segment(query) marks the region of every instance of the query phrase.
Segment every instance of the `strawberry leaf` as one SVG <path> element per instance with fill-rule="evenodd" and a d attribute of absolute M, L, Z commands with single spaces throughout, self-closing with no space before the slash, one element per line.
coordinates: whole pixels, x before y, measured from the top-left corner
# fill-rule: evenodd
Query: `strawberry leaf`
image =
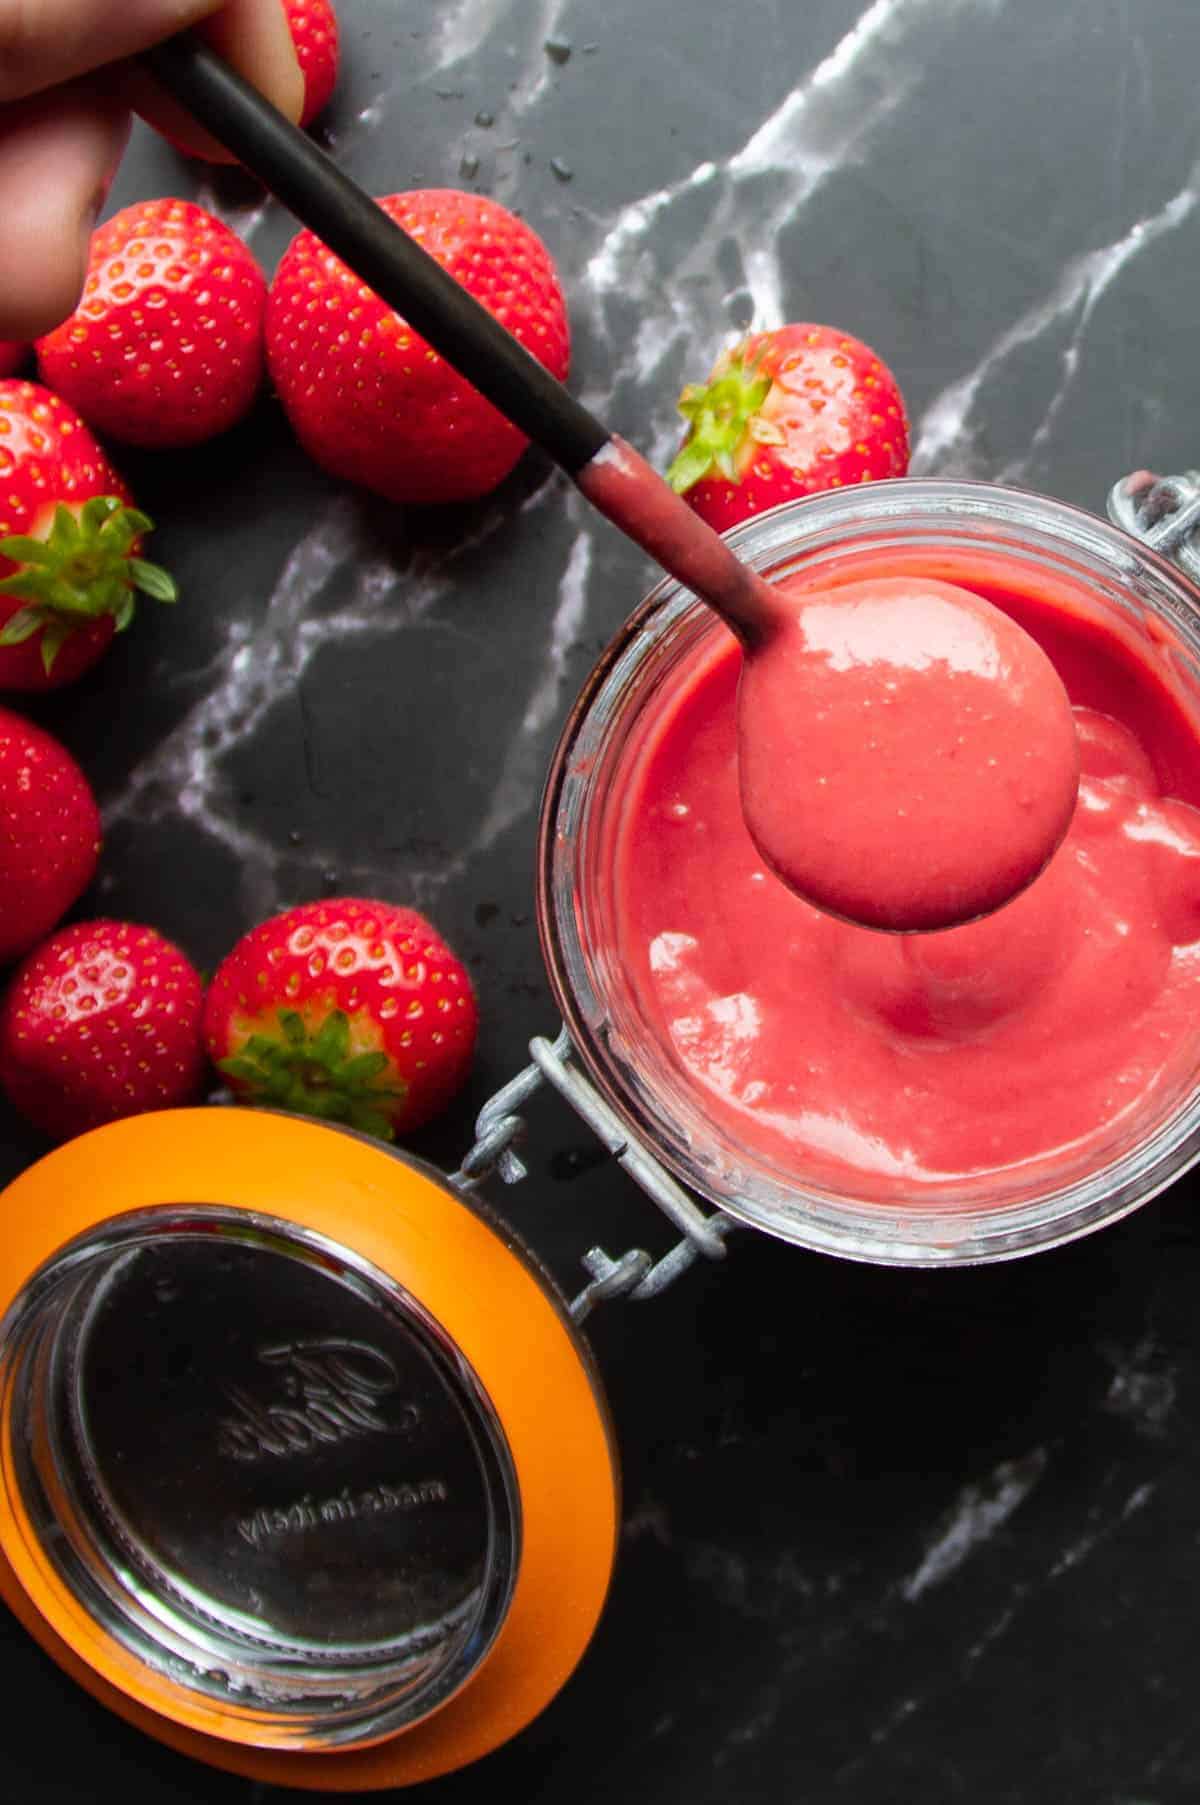
<path fill-rule="evenodd" d="M 128 561 L 129 576 L 136 587 L 157 601 L 172 604 L 178 600 L 178 589 L 174 580 L 167 571 L 158 566 L 138 558 L 131 557 Z"/>
<path fill-rule="evenodd" d="M 81 522 L 67 506 L 61 502 L 56 506 L 52 531 L 52 539 L 56 534 L 64 545 L 76 546 L 83 535 Z"/>
<path fill-rule="evenodd" d="M 374 1051 L 359 1055 L 346 1061 L 340 1066 L 339 1077 L 344 1085 L 355 1088 L 364 1088 L 370 1085 L 371 1081 L 387 1070 L 390 1063 L 387 1054 L 381 1051 Z"/>
<path fill-rule="evenodd" d="M 0 540 L 0 552 L 15 563 L 48 565 L 54 563 L 54 555 L 44 541 L 28 535 L 12 535 Z"/>
<path fill-rule="evenodd" d="M 260 1084 L 264 1075 L 261 1067 L 253 1060 L 240 1056 L 232 1056 L 215 1062 L 217 1069 L 223 1074 L 252 1086 Z"/>
<path fill-rule="evenodd" d="M 50 621 L 43 629 L 40 645 L 43 668 L 46 675 L 50 675 L 57 657 L 72 630 L 66 623 Z"/>
<path fill-rule="evenodd" d="M 77 511 L 59 502 L 45 538 L 19 534 L 0 539 L 0 553 L 19 567 L 0 581 L 0 595 L 17 595 L 25 605 L 21 615 L 33 614 L 36 625 L 27 633 L 25 620 L 17 630 L 25 638 L 40 625 L 45 629 L 42 645 L 44 666 L 48 672 L 68 634 L 108 614 L 117 631 L 124 631 L 133 619 L 139 590 L 157 601 L 175 603 L 178 589 L 168 573 L 133 554 L 143 535 L 154 528 L 148 516 L 111 495 L 91 497 Z M 21 643 L 11 638 L 0 643 Z"/>
<path fill-rule="evenodd" d="M 676 493 L 684 493 L 707 474 L 712 467 L 713 457 L 707 447 L 697 441 L 688 441 L 672 463 L 667 473 L 670 484 Z"/>
<path fill-rule="evenodd" d="M 335 1010 L 328 1015 L 312 1043 L 312 1053 L 315 1058 L 326 1063 L 332 1067 L 340 1065 L 346 1058 L 349 1048 L 349 1020 L 343 1011 Z"/>
<path fill-rule="evenodd" d="M 23 643 L 39 630 L 42 624 L 42 618 L 35 608 L 25 607 L 13 614 L 0 632 L 0 646 L 13 646 Z"/>
<path fill-rule="evenodd" d="M 667 472 L 667 478 L 676 493 L 683 493 L 715 470 L 731 482 L 739 481 L 738 458 L 749 434 L 753 436 L 755 420 L 772 387 L 772 378 L 756 375 L 757 365 L 734 356 L 722 361 L 708 385 L 689 385 L 680 396 L 679 410 L 690 423 L 689 435 Z"/>
<path fill-rule="evenodd" d="M 79 525 L 86 532 L 102 530 L 109 522 L 118 518 L 122 512 L 130 512 L 123 509 L 118 498 L 113 496 L 99 496 L 91 498 L 84 503 L 79 515 Z"/>
<path fill-rule="evenodd" d="M 402 1107 L 408 1088 L 395 1076 L 390 1056 L 381 1049 L 350 1055 L 351 1022 L 344 1010 L 331 1010 L 315 1033 L 310 1036 L 302 1016 L 293 1009 L 275 1011 L 275 1029 L 256 1032 L 227 1057 L 217 1062 L 218 1070 L 233 1080 L 247 1100 L 343 1124 L 384 1140 L 394 1138 L 393 1113 Z"/>
<path fill-rule="evenodd" d="M 278 1021 L 287 1042 L 295 1048 L 303 1045 L 307 1037 L 302 1017 L 295 1010 L 279 1010 Z M 268 1047 L 273 1043 L 267 1042 Z"/>

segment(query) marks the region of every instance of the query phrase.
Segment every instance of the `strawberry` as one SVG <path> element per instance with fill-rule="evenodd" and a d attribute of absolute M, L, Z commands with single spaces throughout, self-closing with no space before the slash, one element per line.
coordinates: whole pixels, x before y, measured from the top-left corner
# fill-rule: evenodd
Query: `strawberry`
<path fill-rule="evenodd" d="M 101 844 L 99 812 L 85 776 L 63 746 L 42 729 L 8 709 L 0 708 L 0 965 L 22 956 L 50 931 L 82 893 L 94 874 Z"/>
<path fill-rule="evenodd" d="M 747 337 L 719 358 L 707 385 L 686 387 L 678 405 L 690 424 L 687 436 L 667 475 L 673 487 L 718 531 L 785 501 L 821 490 L 906 474 L 910 452 L 904 402 L 893 375 L 870 348 L 850 336 L 821 325 L 797 323 Z"/>
<path fill-rule="evenodd" d="M 201 1032 L 203 995 L 199 974 L 174 944 L 150 928 L 126 922 L 98 920 L 74 924 L 51 936 L 18 967 L 0 1011 L 0 1086 L 17 1109 L 55 1140 L 64 1140 L 123 1116 L 190 1103 L 199 1095 L 206 1067 Z"/>
<path fill-rule="evenodd" d="M 240 941 L 215 972 L 205 1005 L 204 1034 L 210 1056 L 240 1098 L 342 1123 L 389 1140 L 428 1121 L 462 1085 L 470 1066 L 477 1028 L 476 1002 L 467 972 L 429 922 L 413 910 L 379 901 L 342 898 L 300 905 L 260 924 Z"/>
<path fill-rule="evenodd" d="M 513 468 L 528 441 L 307 230 L 284 253 L 271 288 L 266 323 L 268 368 L 292 426 L 307 452 L 328 471 L 404 504 L 473 499 L 492 490 Z M 558 378 L 565 378 L 569 357 L 569 331 L 564 298 L 550 255 L 531 228 L 489 199 L 445 188 L 384 196 L 379 204 Z"/>
<path fill-rule="evenodd" d="M 175 600 L 175 585 L 166 573 L 137 557 L 140 541 L 153 523 L 131 505 L 132 495 L 85 424 L 67 403 L 34 383 L 0 380 L 0 689 L 36 691 L 68 685 L 90 667 L 132 618 L 138 589 L 168 603 Z"/>
<path fill-rule="evenodd" d="M 35 345 L 43 378 L 102 435 L 146 447 L 190 447 L 227 429 L 247 413 L 259 389 L 263 373 L 262 326 L 266 295 L 266 279 L 250 251 L 228 227 L 198 205 L 173 198 L 135 204 L 117 213 L 93 234 L 83 296 L 74 314 Z"/>
<path fill-rule="evenodd" d="M 9 376 L 20 367 L 30 347 L 22 343 L 0 340 L 0 378 Z"/>
<path fill-rule="evenodd" d="M 284 9 L 305 84 L 305 90 L 300 125 L 307 126 L 322 112 L 331 99 L 337 80 L 339 65 L 339 30 L 337 17 L 330 0 L 283 0 Z"/>

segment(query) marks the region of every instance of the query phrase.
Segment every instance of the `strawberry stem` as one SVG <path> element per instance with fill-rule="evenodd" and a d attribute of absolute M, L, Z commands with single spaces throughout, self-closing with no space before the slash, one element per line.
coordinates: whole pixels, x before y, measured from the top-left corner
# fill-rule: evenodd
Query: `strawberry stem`
<path fill-rule="evenodd" d="M 217 1069 L 234 1080 L 249 1102 L 344 1124 L 387 1141 L 395 1138 L 387 1108 L 403 1100 L 406 1092 L 402 1084 L 380 1085 L 376 1082 L 392 1063 L 384 1051 L 350 1054 L 350 1020 L 343 1011 L 331 1011 L 315 1034 L 310 1034 L 298 1012 L 291 1010 L 277 1011 L 278 1034 L 253 1033 L 237 1053 L 217 1062 Z"/>
<path fill-rule="evenodd" d="M 675 492 L 683 494 L 697 482 L 716 471 L 730 482 L 738 481 L 737 455 L 772 385 L 772 378 L 755 374 L 756 365 L 747 363 L 735 353 L 721 362 L 707 385 L 689 385 L 680 396 L 678 409 L 690 423 L 688 437 L 667 472 L 667 478 Z"/>
<path fill-rule="evenodd" d="M 74 632 L 109 613 L 118 632 L 126 630 L 133 619 L 138 591 L 166 604 L 177 601 L 177 586 L 168 572 L 134 554 L 137 544 L 154 527 L 149 517 L 113 496 L 93 497 L 77 512 L 59 503 L 46 536 L 14 535 L 0 539 L 0 554 L 20 567 L 0 582 L 0 595 L 17 596 L 23 604 L 0 629 L 0 647 L 19 645 L 40 631 L 43 666 L 48 675 L 64 642 Z"/>

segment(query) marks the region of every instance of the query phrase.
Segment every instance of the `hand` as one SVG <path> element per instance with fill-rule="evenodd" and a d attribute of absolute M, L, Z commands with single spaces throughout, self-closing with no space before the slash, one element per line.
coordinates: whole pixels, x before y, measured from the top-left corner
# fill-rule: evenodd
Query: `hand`
<path fill-rule="evenodd" d="M 169 129 L 174 139 L 217 154 L 210 140 L 183 116 L 128 59 L 155 42 L 203 20 L 207 39 L 294 121 L 299 117 L 304 86 L 280 0 L 93 0 L 0 0 L 0 233 L 5 275 L 0 288 L 0 339 L 27 341 L 52 329 L 74 309 L 82 289 L 90 235 L 126 144 L 131 106 Z"/>

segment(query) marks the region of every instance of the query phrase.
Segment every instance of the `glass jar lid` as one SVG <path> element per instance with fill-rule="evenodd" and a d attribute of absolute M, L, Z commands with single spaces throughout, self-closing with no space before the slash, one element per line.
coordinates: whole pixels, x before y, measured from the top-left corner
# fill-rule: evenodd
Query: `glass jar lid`
<path fill-rule="evenodd" d="M 301 1785 L 386 1785 L 455 1767 L 511 1734 L 552 1696 L 586 1643 L 607 1587 L 617 1519 L 611 1441 L 587 1351 L 545 1275 L 475 1203 L 411 1161 L 345 1131 L 291 1118 L 222 1110 L 173 1112 L 121 1122 L 56 1151 L 9 1188 L 2 1205 L 15 1239 L 0 1262 L 0 1581 L 34 1633 L 116 1708 L 190 1752 L 260 1777 Z"/>
<path fill-rule="evenodd" d="M 79 1237 L 50 1262 L 25 1293 L 10 1321 L 1 1406 L 11 1427 L 14 1504 L 55 1574 L 131 1656 L 253 1725 L 255 1740 L 333 1746 L 369 1741 L 425 1716 L 471 1672 L 493 1639 L 510 1599 L 520 1545 L 519 1499 L 505 1437 L 478 1380 L 416 1302 L 341 1252 L 282 1221 L 212 1207 L 141 1211 Z"/>

